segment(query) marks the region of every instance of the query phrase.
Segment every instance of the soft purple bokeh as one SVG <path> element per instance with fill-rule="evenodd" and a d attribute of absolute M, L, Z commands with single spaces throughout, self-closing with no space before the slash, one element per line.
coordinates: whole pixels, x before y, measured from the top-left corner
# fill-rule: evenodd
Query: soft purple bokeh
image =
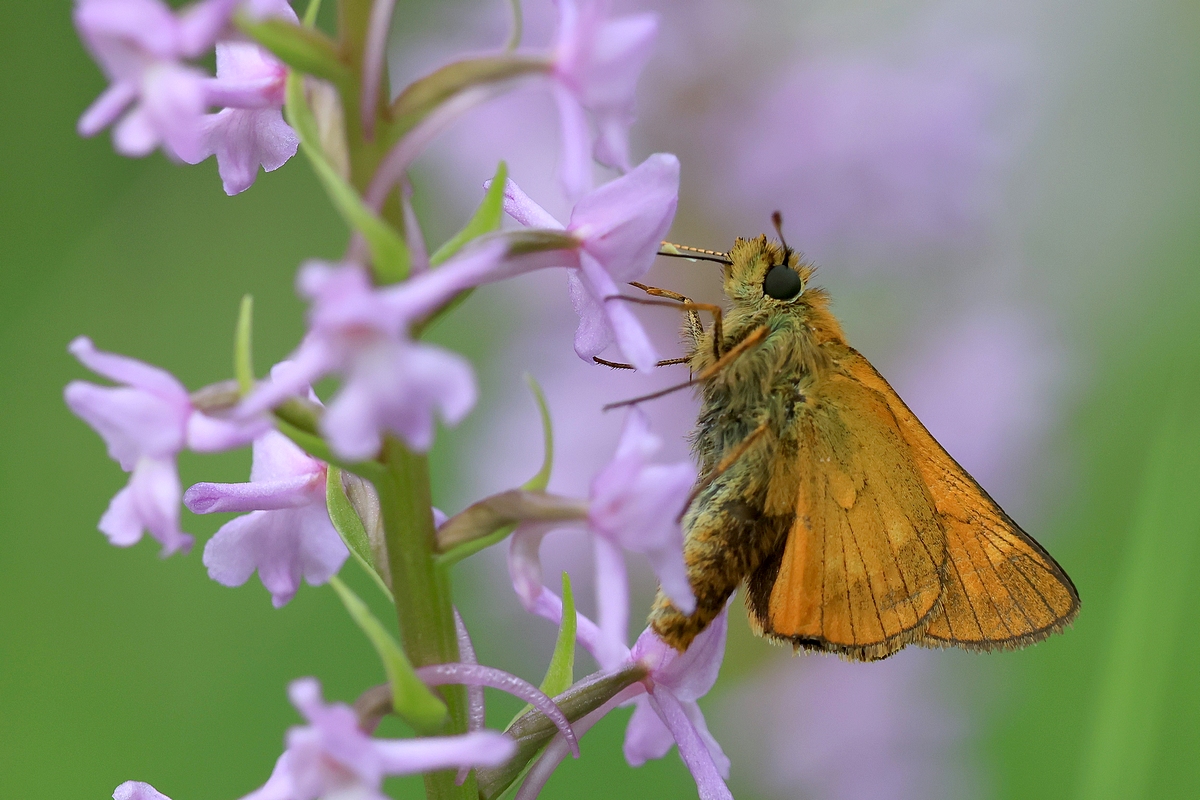
<path fill-rule="evenodd" d="M 765 217 L 772 207 L 783 210 L 789 237 L 817 253 L 837 244 L 870 240 L 886 244 L 936 243 L 978 229 L 996 200 L 1003 145 L 997 130 L 998 89 L 963 53 L 948 53 L 901 67 L 875 57 L 804 59 L 785 69 L 775 86 L 756 95 L 753 107 L 716 125 L 724 135 L 723 184 L 732 192 L 721 199 L 750 205 Z"/>
<path fill-rule="evenodd" d="M 830 800 L 948 800 L 969 794 L 965 784 L 971 770 L 965 764 L 964 722 L 942 698 L 937 654 L 918 650 L 907 650 L 881 663 L 846 663 L 832 656 L 810 656 L 779 660 L 763 674 L 722 696 L 720 733 L 735 746 L 733 755 L 753 786 L 775 798 L 810 796 Z"/>
<path fill-rule="evenodd" d="M 147 530 L 163 545 L 163 556 L 191 548 L 192 537 L 180 531 L 179 508 L 181 493 L 175 457 L 186 448 L 207 453 L 244 446 L 267 430 L 270 422 L 260 415 L 250 415 L 236 422 L 209 417 L 195 408 L 185 387 L 168 372 L 131 358 L 96 350 L 89 338 L 79 337 L 71 342 L 69 350 L 85 367 L 122 385 L 102 386 L 83 381 L 71 381 L 64 390 L 64 399 L 71 410 L 99 433 L 107 444 L 109 455 L 131 474 L 129 484 L 113 498 L 98 527 L 117 546 L 133 546 Z"/>
<path fill-rule="evenodd" d="M 226 586 L 241 586 L 257 570 L 277 609 L 288 603 L 298 590 L 302 578 L 315 586 L 325 582 L 341 568 L 349 553 L 330 520 L 326 505 L 327 465 L 312 458 L 277 431 L 270 431 L 255 442 L 250 482 L 239 484 L 198 483 L 189 488 L 182 499 L 193 513 L 250 512 L 223 525 L 205 546 L 204 562 L 211 578 Z"/>

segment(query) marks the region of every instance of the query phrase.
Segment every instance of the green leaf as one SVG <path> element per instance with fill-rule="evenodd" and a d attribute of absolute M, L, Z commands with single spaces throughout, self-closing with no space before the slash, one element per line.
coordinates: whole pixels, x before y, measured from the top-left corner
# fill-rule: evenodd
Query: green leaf
<path fill-rule="evenodd" d="M 1088 742 L 1085 747 L 1078 797 L 1091 799 L 1148 797 L 1172 699 L 1170 695 L 1172 671 L 1180 669 L 1177 660 L 1180 642 L 1194 636 L 1193 608 L 1187 601 L 1200 565 L 1200 501 L 1196 492 L 1200 482 L 1200 419 L 1195 410 L 1200 399 L 1200 385 L 1193 381 L 1186 392 L 1177 386 L 1152 448 L 1144 474 L 1113 600 L 1117 618 L 1106 633 L 1107 648 Z"/>
<path fill-rule="evenodd" d="M 318 177 L 338 211 L 350 227 L 362 234 L 371 252 L 373 270 L 379 282 L 391 284 L 408 277 L 411 262 L 409 250 L 397 232 L 368 207 L 357 192 L 331 164 L 320 145 L 320 137 L 316 119 L 304 93 L 303 77 L 292 69 L 287 77 L 285 112 L 289 123 L 300 138 L 301 146 L 313 165 Z"/>
<path fill-rule="evenodd" d="M 300 26 L 278 18 L 255 20 L 242 13 L 234 17 L 237 27 L 293 69 L 332 82 L 340 87 L 347 87 L 353 81 L 353 72 L 339 59 L 336 43 L 323 33 L 310 26 Z"/>
<path fill-rule="evenodd" d="M 541 387 L 532 376 L 527 374 L 526 379 L 534 395 L 542 425 L 544 446 L 543 462 L 541 468 L 532 478 L 520 487 L 527 491 L 544 491 L 548 483 L 553 462 L 553 431 L 547 403 Z M 447 568 L 481 550 L 503 541 L 515 529 L 515 525 L 507 525 L 491 534 L 465 543 L 449 551 L 435 556 L 435 561 L 440 567 Z"/>
<path fill-rule="evenodd" d="M 483 200 L 467 224 L 454 236 L 439 248 L 430 258 L 430 264 L 435 267 L 446 261 L 461 249 L 468 242 L 484 234 L 497 230 L 500 225 L 503 208 L 504 190 L 507 179 L 507 167 L 505 162 L 501 161 Z"/>
<path fill-rule="evenodd" d="M 562 593 L 563 615 L 551 660 L 540 687 L 543 692 L 552 697 L 566 691 L 572 685 L 576 645 L 576 634 L 577 620 L 569 574 L 564 571 L 562 575 Z"/>
<path fill-rule="evenodd" d="M 392 103 L 393 135 L 397 137 L 410 130 L 440 105 L 458 93 L 471 87 L 500 82 L 526 75 L 549 72 L 550 62 L 547 58 L 508 53 L 501 55 L 480 57 L 451 63 L 410 84 Z"/>
<path fill-rule="evenodd" d="M 252 355 L 252 328 L 253 300 L 251 294 L 243 295 L 240 305 L 235 337 L 234 367 L 240 394 L 246 396 L 253 388 L 255 380 Z"/>
<path fill-rule="evenodd" d="M 547 403 L 542 389 L 532 375 L 527 373 L 525 377 L 537 403 L 543 432 L 543 462 L 541 468 L 530 480 L 523 484 L 521 488 L 528 491 L 544 491 L 547 487 L 552 469 L 554 444 L 552 425 Z"/>
<path fill-rule="evenodd" d="M 329 581 L 353 619 L 368 637 L 381 659 L 392 691 L 393 710 L 420 732 L 431 733 L 438 731 L 447 713 L 446 705 L 419 679 L 401 647 L 358 596 L 337 577 L 333 576 Z"/>
<path fill-rule="evenodd" d="M 326 500 L 329 518 L 351 554 L 390 600 L 395 603 L 391 592 L 376 569 L 368 535 L 361 519 L 346 494 L 342 481 L 342 470 L 330 465 L 327 472 Z"/>

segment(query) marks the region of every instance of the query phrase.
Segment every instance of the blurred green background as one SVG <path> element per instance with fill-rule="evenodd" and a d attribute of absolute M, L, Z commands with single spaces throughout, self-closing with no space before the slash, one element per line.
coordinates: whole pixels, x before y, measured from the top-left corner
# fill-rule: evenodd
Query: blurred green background
<path fill-rule="evenodd" d="M 348 701 L 383 677 L 371 650 L 326 588 L 304 588 L 286 609 L 274 611 L 256 577 L 239 589 L 222 588 L 205 577 L 198 551 L 223 519 L 185 517 L 183 526 L 200 540 L 192 555 L 161 560 L 151 540 L 127 550 L 110 547 L 94 527 L 108 500 L 125 481 L 99 439 L 62 404 L 62 386 L 85 373 L 64 351 L 70 338 L 86 332 L 99 346 L 164 366 L 193 387 L 228 377 L 236 302 L 247 291 L 256 297 L 256 354 L 260 369 L 290 351 L 302 331 L 302 306 L 291 289 L 295 267 L 308 257 L 337 257 L 346 236 L 302 159 L 296 160 L 236 198 L 224 197 L 212 162 L 193 168 L 116 157 L 106 135 L 85 142 L 74 135 L 75 119 L 104 85 L 75 37 L 67 2 L 0 5 L 4 161 L 0 193 L 3 414 L 0 558 L 0 797 L 103 798 L 125 779 L 147 780 L 177 800 L 236 799 L 262 783 L 279 752 L 285 729 L 298 721 L 284 694 L 289 679 L 316 674 L 329 697 Z M 1038 210 L 1018 235 L 1041 280 L 1027 287 L 1055 305 L 1080 367 L 1051 443 L 1071 466 L 1037 526 L 1079 586 L 1084 610 L 1071 632 L 1028 651 L 952 661 L 972 728 L 972 758 L 980 767 L 973 795 L 998 798 L 1179 798 L 1200 796 L 1200 544 L 1200 101 L 1200 5 L 1127 2 L 1075 6 L 1076 24 L 1052 29 L 1075 54 L 1057 105 L 1043 117 L 1019 166 L 1018 190 L 1008 200 Z M 546 794 L 551 797 L 690 797 L 696 789 L 675 755 L 632 771 L 620 755 L 624 710 L 588 734 L 582 761 L 565 764 Z M 181 459 L 182 480 L 245 480 L 248 453 Z M 453 325 L 443 335 L 477 361 L 488 359 L 480 339 Z M 444 435 L 435 462 L 442 478 L 452 475 L 462 441 Z M 730 657 L 731 681 L 763 652 L 753 643 Z M 504 666 L 505 644 L 482 637 L 483 655 Z M 389 786 L 396 797 L 419 797 L 419 782 L 397 781 Z M 517 706 L 496 697 L 490 711 L 500 724 Z M 480 303 L 465 312 L 485 321 L 503 313 Z M 754 793 L 735 776 L 738 797 Z"/>

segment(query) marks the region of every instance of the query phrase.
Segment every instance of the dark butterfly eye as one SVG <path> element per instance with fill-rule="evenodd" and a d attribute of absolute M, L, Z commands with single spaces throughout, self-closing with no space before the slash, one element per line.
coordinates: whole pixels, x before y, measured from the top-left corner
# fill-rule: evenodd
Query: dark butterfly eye
<path fill-rule="evenodd" d="M 801 277 L 797 271 L 787 266 L 777 265 L 768 270 L 763 283 L 763 290 L 765 295 L 778 300 L 791 300 L 798 296 L 803 289 L 803 283 Z"/>

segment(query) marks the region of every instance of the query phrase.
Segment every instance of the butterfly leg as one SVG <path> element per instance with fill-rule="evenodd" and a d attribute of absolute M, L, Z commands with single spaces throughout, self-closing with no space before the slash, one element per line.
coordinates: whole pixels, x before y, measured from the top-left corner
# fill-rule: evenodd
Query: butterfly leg
<path fill-rule="evenodd" d="M 631 285 L 642 290 L 653 297 L 661 297 L 676 301 L 688 312 L 688 324 L 685 331 L 690 340 L 692 353 L 697 348 L 705 333 L 703 325 L 699 316 L 700 310 L 713 314 L 713 357 L 718 359 L 722 356 L 721 348 L 723 340 L 723 311 L 720 305 L 697 303 L 682 294 L 636 282 L 630 282 Z M 642 304 L 666 305 L 670 304 L 654 303 L 642 300 Z"/>
<path fill-rule="evenodd" d="M 616 362 L 610 361 L 597 357 L 593 357 L 593 362 L 605 366 L 615 369 L 636 369 L 633 365 L 621 362 Z M 684 364 L 688 363 L 690 359 L 686 358 L 677 358 L 658 361 L 655 366 L 659 367 L 663 366 Z"/>

